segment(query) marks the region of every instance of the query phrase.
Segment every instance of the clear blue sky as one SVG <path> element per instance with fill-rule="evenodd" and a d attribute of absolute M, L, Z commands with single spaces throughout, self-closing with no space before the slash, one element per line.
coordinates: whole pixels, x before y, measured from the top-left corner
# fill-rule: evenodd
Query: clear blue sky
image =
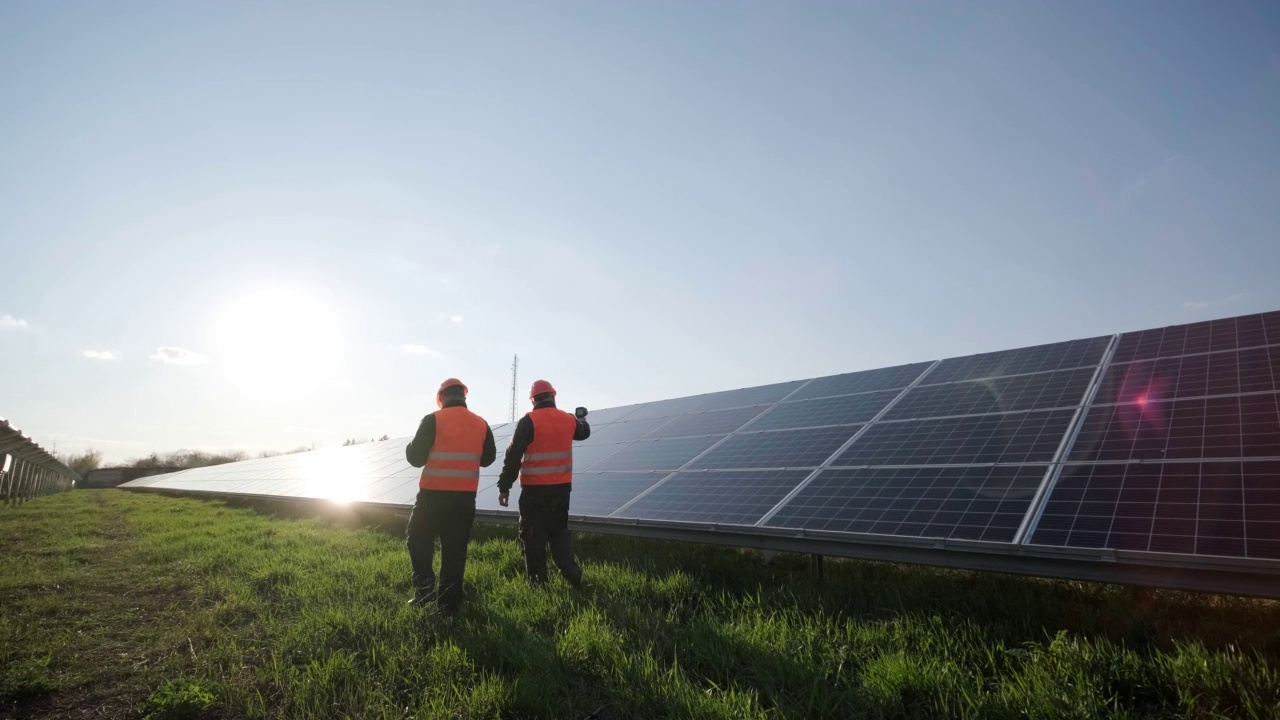
<path fill-rule="evenodd" d="M 511 354 L 521 354 L 521 387 L 542 376 L 560 386 L 563 404 L 598 407 L 1280 308 L 1280 3 L 1263 2 L 437 3 L 88 3 L 11 0 L 0 4 L 0 413 L 59 452 L 98 447 L 114 460 L 178 447 L 267 449 L 413 431 L 443 377 L 457 374 L 472 386 L 472 407 L 496 422 L 506 418 Z"/>

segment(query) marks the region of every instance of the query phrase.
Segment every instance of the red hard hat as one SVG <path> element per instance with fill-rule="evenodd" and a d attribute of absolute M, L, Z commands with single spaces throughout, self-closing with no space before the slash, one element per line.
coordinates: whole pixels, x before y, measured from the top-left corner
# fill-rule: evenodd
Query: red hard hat
<path fill-rule="evenodd" d="M 543 380 L 537 380 L 532 384 L 529 396 L 531 400 L 537 396 L 545 394 L 550 394 L 555 397 L 556 391 L 549 381 Z"/>
<path fill-rule="evenodd" d="M 442 382 L 438 389 L 438 393 L 441 393 L 445 390 L 450 387 L 458 386 L 462 387 L 464 395 L 469 391 L 463 382 L 456 378 L 448 378 Z"/>

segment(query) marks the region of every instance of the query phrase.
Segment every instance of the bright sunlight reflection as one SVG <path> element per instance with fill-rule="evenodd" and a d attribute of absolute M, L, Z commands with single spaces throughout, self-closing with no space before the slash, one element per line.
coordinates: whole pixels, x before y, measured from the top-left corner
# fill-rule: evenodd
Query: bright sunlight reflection
<path fill-rule="evenodd" d="M 335 315 L 322 304 L 301 291 L 287 288 L 270 288 L 240 297 L 223 312 L 218 327 L 218 343 L 228 370 L 245 391 L 258 395 L 296 394 L 312 391 L 323 381 L 333 377 L 342 362 L 342 339 Z"/>
<path fill-rule="evenodd" d="M 351 448 L 332 448 L 305 454 L 304 470 L 307 481 L 307 493 L 312 496 L 321 497 L 340 503 L 346 503 L 362 498 L 364 470 L 362 466 L 363 457 L 361 453 Z"/>

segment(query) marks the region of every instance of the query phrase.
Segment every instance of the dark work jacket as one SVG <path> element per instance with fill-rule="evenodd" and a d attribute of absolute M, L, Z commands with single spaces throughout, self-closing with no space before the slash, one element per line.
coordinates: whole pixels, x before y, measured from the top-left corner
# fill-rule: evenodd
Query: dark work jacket
<path fill-rule="evenodd" d="M 406 447 L 405 453 L 408 463 L 415 468 L 421 467 L 426 463 L 435 440 L 436 430 L 436 419 L 433 412 L 423 418 L 413 439 Z M 481 467 L 487 467 L 493 463 L 496 458 L 496 443 L 491 429 L 487 429 L 480 462 Z M 443 404 L 442 409 L 455 406 L 466 407 L 465 400 L 451 399 Z M 420 490 L 420 493 L 458 495 L 458 491 L 434 490 Z"/>
<path fill-rule="evenodd" d="M 534 439 L 534 424 L 530 415 L 526 414 L 518 422 L 509 446 L 506 451 L 503 469 L 499 478 L 498 487 L 500 493 L 507 493 L 517 480 L 525 452 Z M 571 490 L 571 482 L 556 485 L 522 486 L 522 493 L 531 493 L 551 495 L 556 494 L 568 494 Z M 585 419 L 578 419 L 573 438 L 574 442 L 590 438 L 590 427 Z M 555 399 L 535 404 L 534 409 L 556 408 Z"/>

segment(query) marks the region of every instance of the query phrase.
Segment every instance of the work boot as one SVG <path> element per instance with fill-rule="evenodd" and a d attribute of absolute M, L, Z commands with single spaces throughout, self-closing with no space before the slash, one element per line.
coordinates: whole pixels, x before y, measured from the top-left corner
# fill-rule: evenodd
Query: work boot
<path fill-rule="evenodd" d="M 435 593 L 433 588 L 420 588 L 415 591 L 414 597 L 409 600 L 407 604 L 411 606 L 418 607 L 428 605 L 435 600 Z"/>

